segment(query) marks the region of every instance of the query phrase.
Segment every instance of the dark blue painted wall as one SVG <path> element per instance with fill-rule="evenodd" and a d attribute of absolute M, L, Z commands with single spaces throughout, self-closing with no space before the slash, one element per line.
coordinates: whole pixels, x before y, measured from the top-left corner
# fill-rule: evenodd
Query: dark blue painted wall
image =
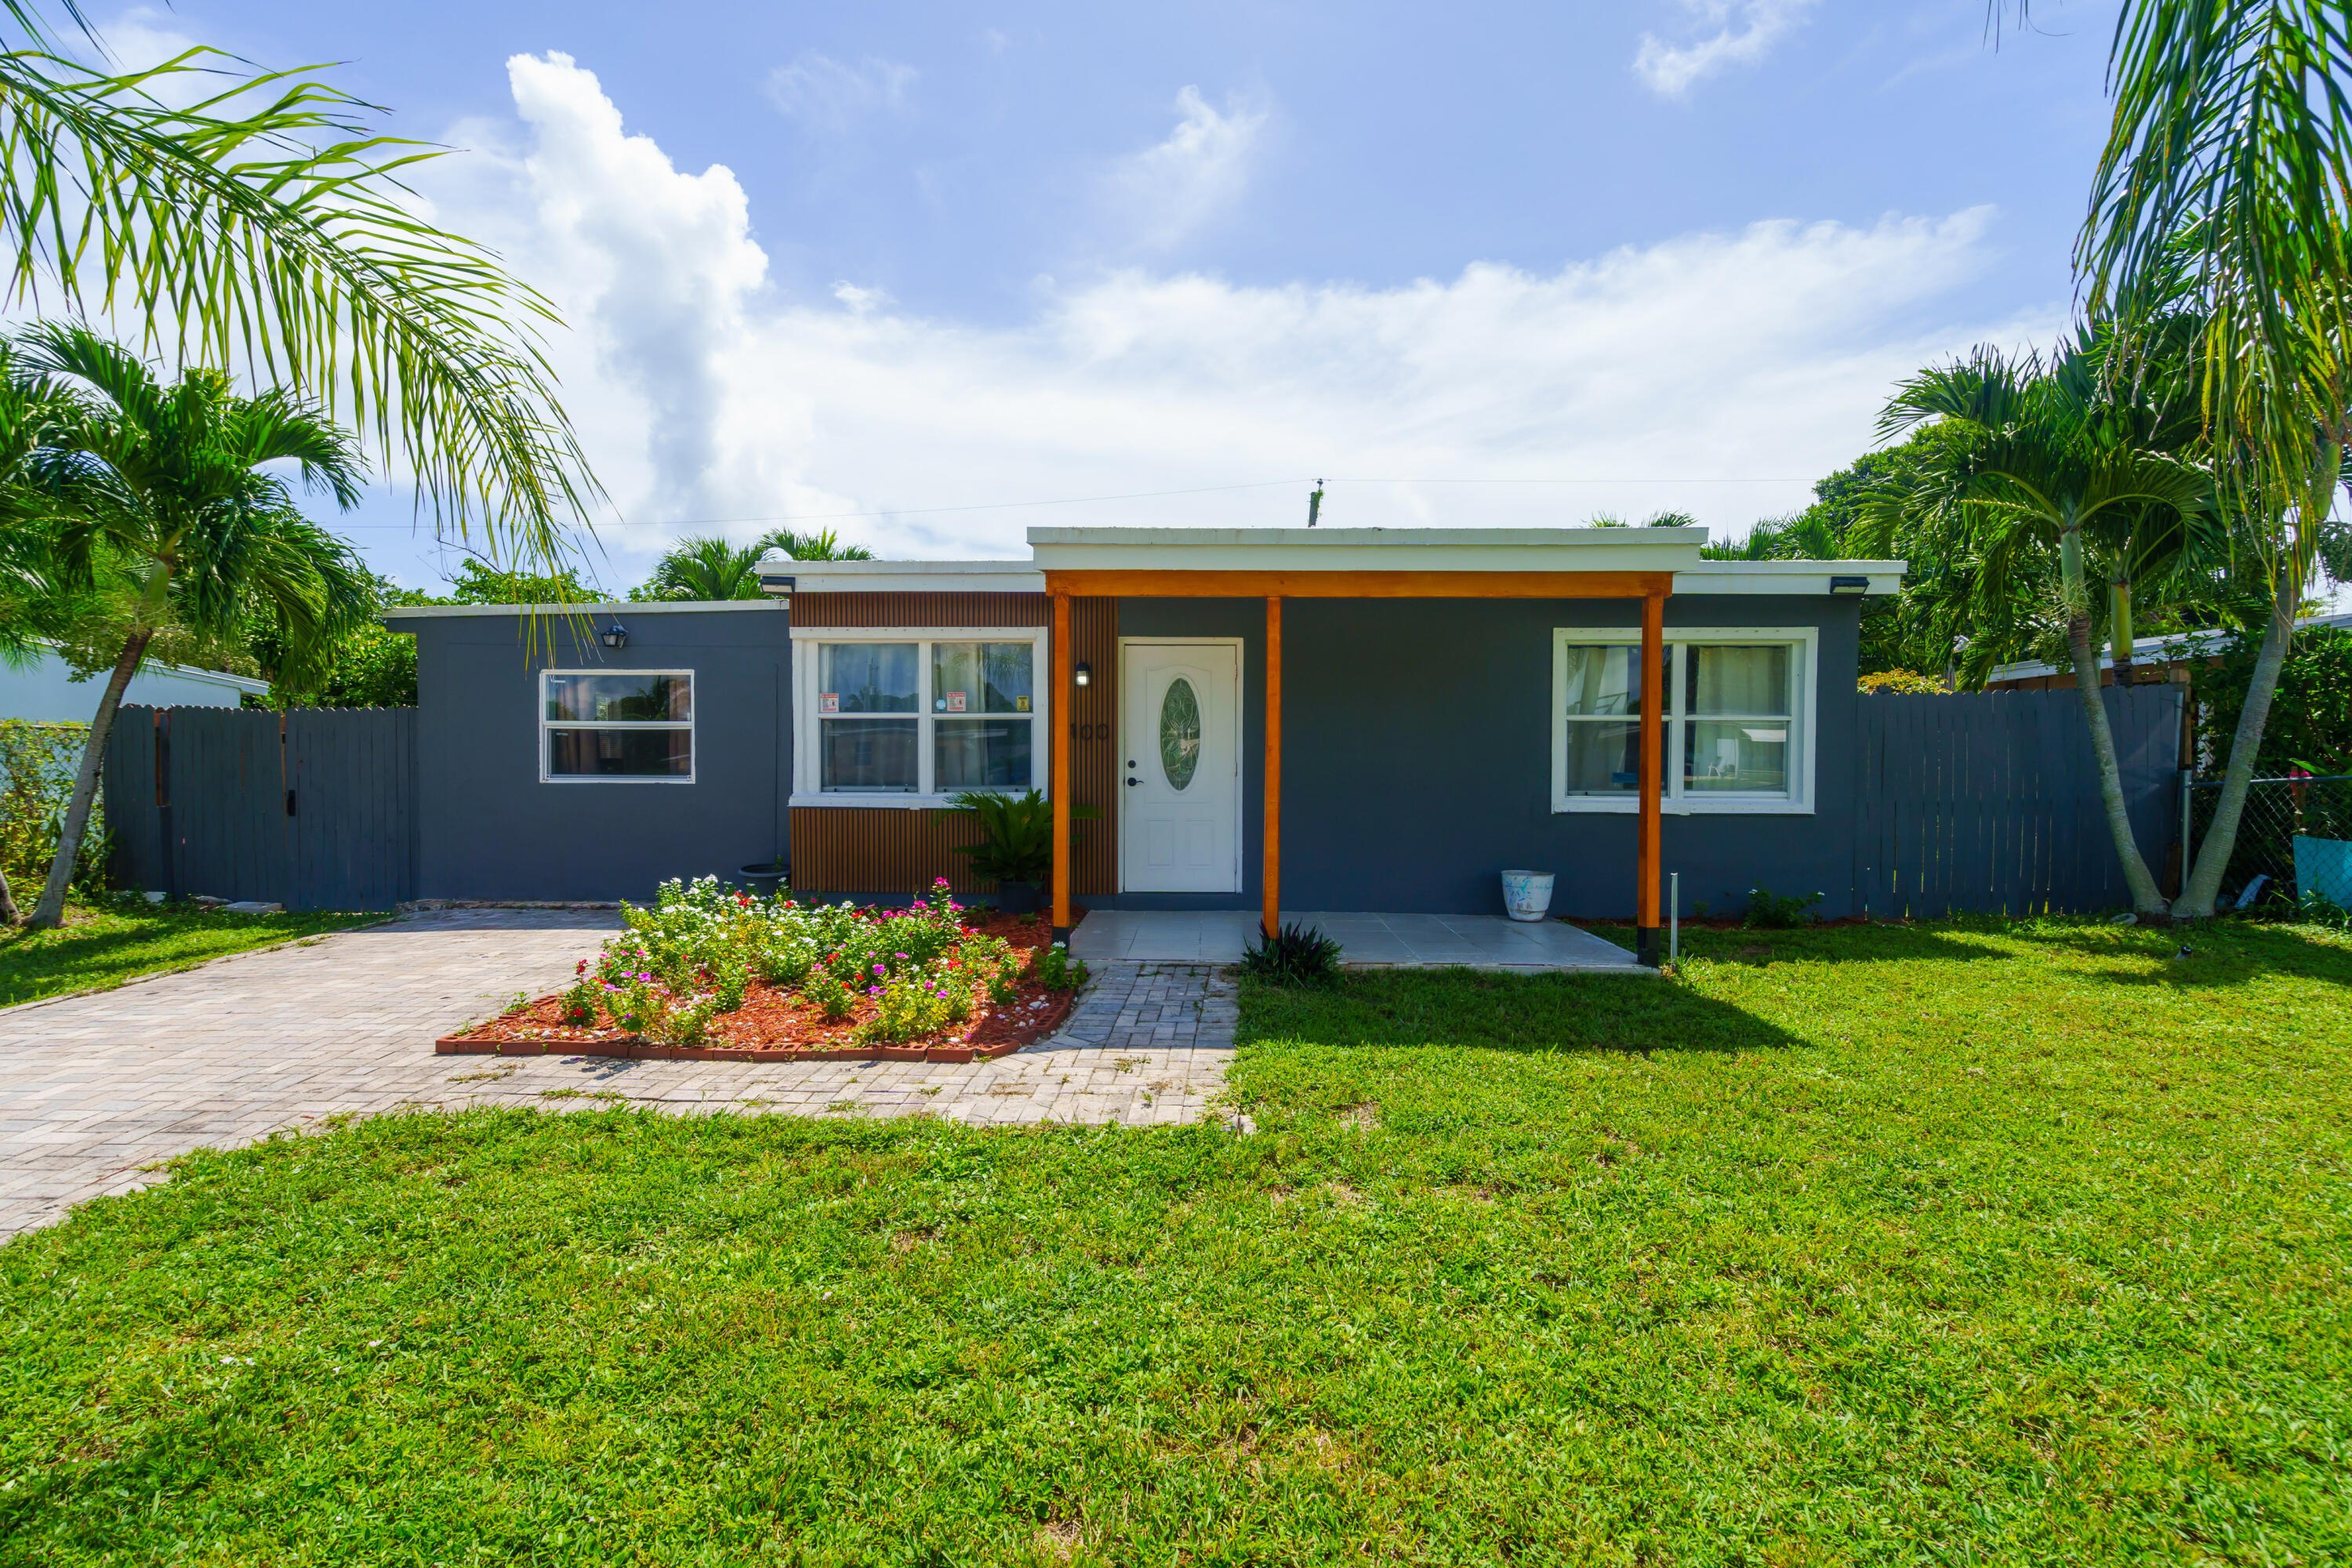
<path fill-rule="evenodd" d="M 1499 871 L 1507 866 L 1556 872 L 1555 912 L 1625 918 L 1633 912 L 1635 819 L 1632 815 L 1554 814 L 1550 800 L 1551 631 L 1557 626 L 1637 626 L 1638 601 L 1286 600 L 1283 903 L 1297 910 L 1500 913 Z M 1663 831 L 1664 869 L 1682 872 L 1683 909 L 1738 910 L 1758 881 L 1779 892 L 1824 892 L 1823 915 L 1846 914 L 1852 881 L 1852 799 L 1858 605 L 1825 597 L 1686 595 L 1667 601 L 1668 626 L 1756 626 L 1819 627 L 1815 813 L 1809 816 L 1667 816 Z M 1241 636 L 1245 639 L 1244 894 L 1223 899 L 1119 898 L 1120 907 L 1257 907 L 1262 860 L 1263 601 L 1128 600 L 1120 605 L 1120 636 Z"/>
<path fill-rule="evenodd" d="M 748 610 L 625 614 L 630 643 L 621 651 L 576 645 L 568 627 L 542 620 L 536 658 L 522 619 L 511 615 L 421 617 L 395 623 L 418 635 L 419 694 L 419 897 L 509 900 L 646 900 L 662 879 L 731 873 L 743 863 L 767 860 L 785 846 L 790 766 L 789 615 L 781 606 Z M 696 783 L 540 783 L 537 673 L 543 668 L 689 668 L 695 671 Z"/>

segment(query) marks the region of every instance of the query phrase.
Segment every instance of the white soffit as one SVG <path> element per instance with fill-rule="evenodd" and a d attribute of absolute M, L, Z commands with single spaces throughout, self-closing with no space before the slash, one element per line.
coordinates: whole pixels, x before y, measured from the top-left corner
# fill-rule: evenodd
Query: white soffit
<path fill-rule="evenodd" d="M 1831 594 L 1832 577 L 1865 577 L 1868 596 L 1885 596 L 1898 594 L 1907 563 L 1899 560 L 1703 562 L 1696 568 L 1677 570 L 1673 591 L 1676 595 L 1825 595 Z"/>
<path fill-rule="evenodd" d="M 763 577 L 788 576 L 793 580 L 793 594 L 837 592 L 983 592 L 1045 593 L 1045 580 L 1036 563 L 1023 560 L 937 561 L 793 561 L 770 557 L 760 563 Z"/>
<path fill-rule="evenodd" d="M 1037 566 L 1049 570 L 1591 572 L 1681 571 L 1696 566 L 1708 534 L 1704 528 L 1446 529 L 1180 529 L 1040 527 L 1027 531 Z"/>

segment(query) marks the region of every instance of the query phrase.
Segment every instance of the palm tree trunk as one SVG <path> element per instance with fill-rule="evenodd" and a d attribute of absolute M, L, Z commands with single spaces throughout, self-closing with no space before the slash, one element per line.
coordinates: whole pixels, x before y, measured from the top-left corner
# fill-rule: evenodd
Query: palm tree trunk
<path fill-rule="evenodd" d="M 21 912 L 16 905 L 4 868 L 0 868 L 0 926 L 13 927 L 18 924 L 22 919 Z"/>
<path fill-rule="evenodd" d="M 2076 677 L 2076 687 L 2088 725 L 2099 776 L 2100 792 L 2110 831 L 2137 913 L 2146 917 L 2163 917 L 2167 911 L 2166 901 L 2137 846 L 2129 819 L 2091 634 L 2090 617 L 2078 613 L 2068 619 L 2068 642 Z"/>
<path fill-rule="evenodd" d="M 2278 589 L 2235 731 L 2213 818 L 2173 910 L 2176 919 L 2202 919 L 2211 915 L 2231 858 L 2267 717 L 2288 649 L 2299 605 L 2300 590 L 2292 566 L 2281 566 Z"/>
<path fill-rule="evenodd" d="M 44 891 L 29 923 L 37 929 L 55 929 L 62 924 L 67 894 L 94 797 L 107 742 L 122 696 L 153 634 L 152 630 L 141 630 L 128 638 L 112 671 L 93 720 L 73 793 L 61 828 L 59 841 Z"/>
<path fill-rule="evenodd" d="M 2111 584 L 2111 619 L 2115 685 L 2128 689 L 2134 682 L 2134 641 L 2131 619 L 2131 584 L 2128 578 L 2119 576 Z"/>

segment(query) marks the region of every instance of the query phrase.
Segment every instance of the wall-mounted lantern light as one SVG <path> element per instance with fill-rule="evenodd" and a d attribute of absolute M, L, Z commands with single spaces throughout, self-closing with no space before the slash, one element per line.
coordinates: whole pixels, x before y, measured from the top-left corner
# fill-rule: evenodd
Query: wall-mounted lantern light
<path fill-rule="evenodd" d="M 1830 592 L 1832 595 L 1867 595 L 1870 578 L 1864 576 L 1832 576 L 1829 583 Z"/>
<path fill-rule="evenodd" d="M 1091 675 L 1090 665 L 1085 662 L 1078 662 L 1074 670 L 1074 684 L 1079 688 L 1087 688 L 1090 684 Z"/>
<path fill-rule="evenodd" d="M 629 635 L 625 626 L 616 620 L 610 624 L 600 635 L 600 640 L 606 648 L 616 650 L 625 647 Z"/>

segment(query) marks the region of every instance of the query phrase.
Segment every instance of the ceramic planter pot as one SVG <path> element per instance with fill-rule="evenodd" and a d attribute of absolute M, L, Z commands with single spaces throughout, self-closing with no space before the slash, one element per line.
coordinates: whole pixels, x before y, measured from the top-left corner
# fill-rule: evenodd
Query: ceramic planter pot
<path fill-rule="evenodd" d="M 1533 922 L 1543 921 L 1547 916 L 1553 891 L 1554 874 L 1525 870 L 1507 869 L 1501 872 L 1504 899 L 1509 917 L 1516 921 Z"/>
<path fill-rule="evenodd" d="M 786 882 L 789 875 L 789 865 L 786 861 L 743 865 L 739 868 L 738 880 L 749 891 L 757 896 L 764 897 L 772 894 Z"/>

